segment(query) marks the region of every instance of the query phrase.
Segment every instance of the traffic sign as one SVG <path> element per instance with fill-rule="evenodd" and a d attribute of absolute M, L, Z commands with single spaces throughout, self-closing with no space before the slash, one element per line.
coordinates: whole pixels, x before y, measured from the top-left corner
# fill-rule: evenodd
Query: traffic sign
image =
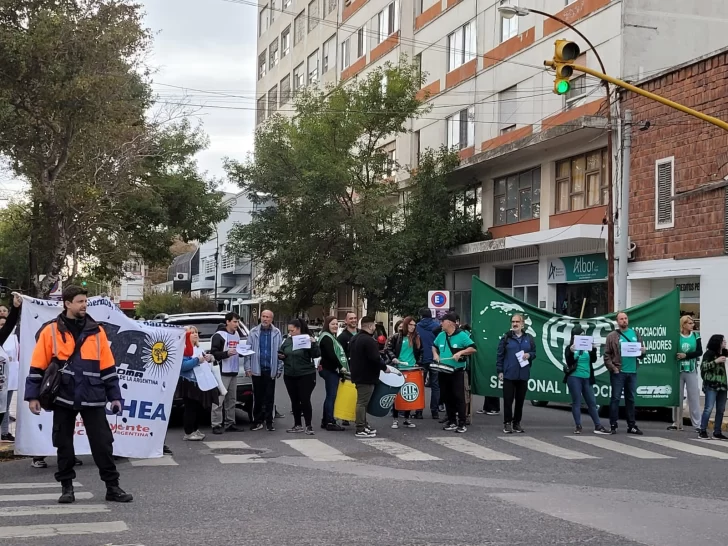
<path fill-rule="evenodd" d="M 437 291 L 428 291 L 428 300 L 429 304 L 428 307 L 432 309 L 449 309 L 450 297 L 449 291 L 444 291 L 441 290 Z"/>

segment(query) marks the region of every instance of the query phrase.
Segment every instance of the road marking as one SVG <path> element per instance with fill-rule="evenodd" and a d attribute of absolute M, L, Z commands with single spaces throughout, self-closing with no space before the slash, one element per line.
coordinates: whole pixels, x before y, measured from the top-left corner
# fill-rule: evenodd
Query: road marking
<path fill-rule="evenodd" d="M 300 440 L 283 440 L 283 442 L 307 457 L 315 461 L 324 462 L 349 461 L 352 459 L 341 452 L 316 439 L 304 439 Z"/>
<path fill-rule="evenodd" d="M 4 507 L 0 508 L 0 517 L 13 517 L 34 516 L 74 514 L 84 514 L 108 512 L 110 511 L 106 505 L 98 504 L 75 504 L 61 505 L 50 505 L 20 506 Z"/>
<path fill-rule="evenodd" d="M 362 439 L 360 442 L 393 456 L 401 460 L 410 461 L 438 461 L 442 459 L 396 442 L 384 439 Z"/>
<path fill-rule="evenodd" d="M 131 465 L 135 467 L 145 467 L 168 466 L 176 466 L 179 464 L 169 455 L 165 455 L 160 458 L 138 459 L 130 459 Z"/>
<path fill-rule="evenodd" d="M 256 463 L 265 463 L 266 461 L 256 454 L 244 454 L 240 455 L 230 454 L 224 455 L 215 455 L 215 456 L 221 464 L 233 464 Z"/>
<path fill-rule="evenodd" d="M 110 522 L 76 523 L 70 524 L 55 524 L 33 525 L 0 527 L 0 539 L 15 538 L 28 538 L 47 537 L 67 535 L 77 535 L 92 534 L 113 533 L 127 531 L 129 527 L 122 521 L 112 521 Z"/>
<path fill-rule="evenodd" d="M 59 487 L 59 482 L 30 482 L 24 483 L 20 482 L 18 483 L 12 483 L 0 484 L 0 490 L 25 489 L 32 489 L 55 488 Z M 77 482 L 73 482 L 74 487 L 82 487 L 82 485 Z"/>
<path fill-rule="evenodd" d="M 600 448 L 616 452 L 625 455 L 641 459 L 672 459 L 673 457 L 650 451 L 644 449 L 599 437 L 575 436 L 567 436 L 567 438 Z"/>
<path fill-rule="evenodd" d="M 557 457 L 570 460 L 595 459 L 599 458 L 579 452 L 560 447 L 528 436 L 519 436 L 514 435 L 506 437 L 500 437 L 498 438 L 522 447 Z"/>
<path fill-rule="evenodd" d="M 696 455 L 710 457 L 719 459 L 728 460 L 728 454 L 685 443 L 658 437 L 636 437 L 638 440 L 666 447 L 680 451 Z"/>
<path fill-rule="evenodd" d="M 40 493 L 38 494 L 18 494 L 0 495 L 0 502 L 15 502 L 38 501 L 56 501 L 60 495 L 59 493 Z M 77 500 L 85 500 L 93 498 L 93 494 L 89 492 L 79 492 L 74 494 Z"/>
<path fill-rule="evenodd" d="M 521 459 L 511 455 L 499 452 L 458 437 L 433 437 L 427 439 L 452 450 L 459 452 L 475 457 L 482 460 L 491 461 L 516 461 Z"/>
<path fill-rule="evenodd" d="M 218 449 L 250 449 L 249 445 L 242 441 L 206 441 L 208 442 L 203 442 L 207 447 L 213 450 Z"/>

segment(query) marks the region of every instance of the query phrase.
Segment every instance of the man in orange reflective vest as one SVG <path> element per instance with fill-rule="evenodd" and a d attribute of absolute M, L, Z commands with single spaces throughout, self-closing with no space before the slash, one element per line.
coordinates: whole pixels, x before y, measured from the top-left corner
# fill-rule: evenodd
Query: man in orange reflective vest
<path fill-rule="evenodd" d="M 111 402 L 112 412 L 117 413 L 122 411 L 122 399 L 115 364 L 106 334 L 99 324 L 87 315 L 87 291 L 77 286 L 67 286 L 62 295 L 64 310 L 58 317 L 41 328 L 26 382 L 25 397 L 31 412 L 37 415 L 41 412 L 39 397 L 44 373 L 54 358 L 58 360 L 61 373 L 61 385 L 54 402 L 53 417 L 53 445 L 57 448 L 58 470 L 54 477 L 62 484 L 62 494 L 58 502 L 64 504 L 73 503 L 75 499 L 73 484 L 76 474 L 74 468 L 74 438 L 76 418 L 79 412 L 83 420 L 93 457 L 99 469 L 100 477 L 107 484 L 106 501 L 129 502 L 134 498 L 119 487 L 119 477 L 113 457 L 113 436 L 107 420 L 105 408 L 107 401 Z"/>

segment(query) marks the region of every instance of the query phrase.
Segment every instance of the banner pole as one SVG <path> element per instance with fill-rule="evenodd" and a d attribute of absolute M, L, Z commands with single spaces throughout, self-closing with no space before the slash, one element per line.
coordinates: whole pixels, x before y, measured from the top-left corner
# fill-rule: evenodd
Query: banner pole
<path fill-rule="evenodd" d="M 583 301 L 581 311 L 579 318 L 582 319 L 584 314 L 587 298 L 583 298 Z"/>

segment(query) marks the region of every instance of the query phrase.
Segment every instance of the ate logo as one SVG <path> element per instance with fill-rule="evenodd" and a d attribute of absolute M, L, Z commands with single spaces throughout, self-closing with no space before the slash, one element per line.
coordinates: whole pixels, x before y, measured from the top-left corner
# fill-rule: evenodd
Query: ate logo
<path fill-rule="evenodd" d="M 419 388 L 415 383 L 409 382 L 404 384 L 400 390 L 400 394 L 403 399 L 407 402 L 411 403 L 417 400 L 419 396 Z"/>
<path fill-rule="evenodd" d="M 379 403 L 382 409 L 389 409 L 393 406 L 396 396 L 395 394 L 389 394 L 391 395 L 386 395 L 381 397 Z"/>

